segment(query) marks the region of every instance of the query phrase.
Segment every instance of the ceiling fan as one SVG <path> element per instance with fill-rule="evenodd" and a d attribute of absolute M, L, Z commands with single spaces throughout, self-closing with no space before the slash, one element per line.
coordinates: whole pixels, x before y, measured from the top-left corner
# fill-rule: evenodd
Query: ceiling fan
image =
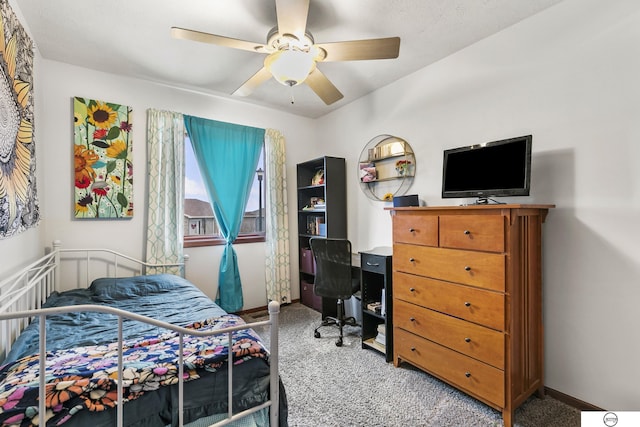
<path fill-rule="evenodd" d="M 328 105 L 342 99 L 343 95 L 323 73 L 316 66 L 318 62 L 387 59 L 398 58 L 401 38 L 395 37 L 323 43 L 316 44 L 311 34 L 306 28 L 310 0 L 275 0 L 277 20 L 277 25 L 268 33 L 266 44 L 258 43 L 176 27 L 171 28 L 172 37 L 196 41 L 265 54 L 264 66 L 234 91 L 233 95 L 247 96 L 272 76 L 281 83 L 287 86 L 294 86 L 304 82 Z"/>

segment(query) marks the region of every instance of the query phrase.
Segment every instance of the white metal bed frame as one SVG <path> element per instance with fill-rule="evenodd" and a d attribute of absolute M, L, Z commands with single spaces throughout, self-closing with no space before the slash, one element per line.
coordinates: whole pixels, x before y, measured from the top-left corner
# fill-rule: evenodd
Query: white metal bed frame
<path fill-rule="evenodd" d="M 117 427 L 124 426 L 122 403 L 123 393 L 122 377 L 123 365 L 122 345 L 123 341 L 123 318 L 131 319 L 174 331 L 179 335 L 179 381 L 178 385 L 179 405 L 179 426 L 183 426 L 183 335 L 200 336 L 227 335 L 229 357 L 232 357 L 232 333 L 235 331 L 269 325 L 270 335 L 270 399 L 262 404 L 236 414 L 232 414 L 232 395 L 233 363 L 228 363 L 228 413 L 226 418 L 209 426 L 216 427 L 225 425 L 265 408 L 270 408 L 270 427 L 278 427 L 279 417 L 278 327 L 279 305 L 275 300 L 268 304 L 269 319 L 213 331 L 199 331 L 178 326 L 119 309 L 96 305 L 81 305 L 53 308 L 42 308 L 43 303 L 52 292 L 61 290 L 61 262 L 65 260 L 65 255 L 77 262 L 86 262 L 86 277 L 83 284 L 79 279 L 75 287 L 87 287 L 90 283 L 92 254 L 99 254 L 97 258 L 106 254 L 113 257 L 111 261 L 99 260 L 110 265 L 108 277 L 123 277 L 118 275 L 119 271 L 126 270 L 129 276 L 143 274 L 149 269 L 160 270 L 179 268 L 184 276 L 184 262 L 173 264 L 150 264 L 108 249 L 62 249 L 59 241 L 54 241 L 51 252 L 20 270 L 0 283 L 0 356 L 7 354 L 18 335 L 38 316 L 45 319 L 39 326 L 39 372 L 45 372 L 46 351 L 42 351 L 46 342 L 45 327 L 47 315 L 83 311 L 109 313 L 118 317 L 118 346 Z M 39 375 L 39 414 L 45 414 L 45 395 L 46 375 Z M 129 266 L 119 269 L 123 262 Z M 85 254 L 82 258 L 76 255 Z M 70 254 L 76 254 L 73 258 Z"/>

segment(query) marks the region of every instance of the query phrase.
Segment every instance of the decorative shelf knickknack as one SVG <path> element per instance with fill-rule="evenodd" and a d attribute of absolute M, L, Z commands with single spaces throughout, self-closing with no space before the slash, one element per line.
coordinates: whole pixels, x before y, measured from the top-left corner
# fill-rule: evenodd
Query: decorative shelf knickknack
<path fill-rule="evenodd" d="M 393 197 L 405 195 L 412 184 L 416 171 L 416 164 L 415 155 L 410 145 L 403 139 L 395 136 L 383 134 L 377 136 L 370 140 L 360 154 L 358 166 L 358 176 L 360 187 L 366 196 L 373 200 L 382 201 L 392 201 Z"/>

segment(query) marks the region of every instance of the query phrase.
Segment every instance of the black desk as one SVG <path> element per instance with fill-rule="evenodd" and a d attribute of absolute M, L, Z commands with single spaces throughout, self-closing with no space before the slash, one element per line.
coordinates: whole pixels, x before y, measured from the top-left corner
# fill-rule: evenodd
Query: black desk
<path fill-rule="evenodd" d="M 360 275 L 362 310 L 362 349 L 369 348 L 385 354 L 387 363 L 391 361 L 393 356 L 392 301 L 392 247 L 378 247 L 373 249 L 360 252 Z M 367 305 L 374 302 L 381 303 L 381 311 L 370 310 Z"/>

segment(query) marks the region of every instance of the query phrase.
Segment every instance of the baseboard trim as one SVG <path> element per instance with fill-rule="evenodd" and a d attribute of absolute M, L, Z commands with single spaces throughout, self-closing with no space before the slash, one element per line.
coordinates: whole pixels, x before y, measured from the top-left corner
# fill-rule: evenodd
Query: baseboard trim
<path fill-rule="evenodd" d="M 243 315 L 247 315 L 258 312 L 264 311 L 268 311 L 268 306 L 260 306 L 262 307 L 258 307 L 240 311 L 235 314 L 242 316 Z"/>
<path fill-rule="evenodd" d="M 254 313 L 263 311 L 267 311 L 268 313 L 268 307 L 266 304 L 265 306 L 257 307 L 245 310 L 242 310 L 234 314 L 236 314 L 241 316 L 244 315 L 248 315 Z M 299 298 L 291 301 L 291 302 L 292 303 L 300 302 Z M 287 304 L 280 304 L 282 305 L 286 305 L 291 304 L 289 303 L 285 303 Z"/>
<path fill-rule="evenodd" d="M 603 409 L 594 405 L 553 389 L 545 386 L 545 394 L 559 401 L 582 411 L 601 411 L 605 409 Z"/>

